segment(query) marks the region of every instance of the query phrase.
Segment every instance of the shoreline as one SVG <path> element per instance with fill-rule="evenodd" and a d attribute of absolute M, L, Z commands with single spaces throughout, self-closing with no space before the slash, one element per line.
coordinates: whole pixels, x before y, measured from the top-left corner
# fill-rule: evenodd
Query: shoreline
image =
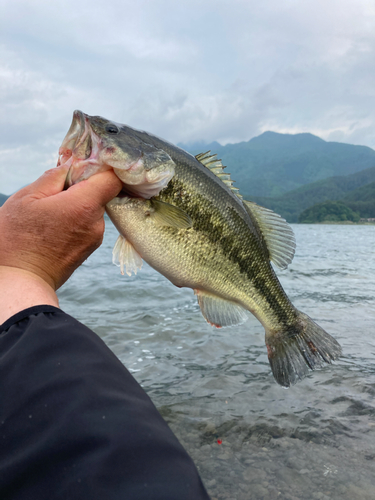
<path fill-rule="evenodd" d="M 375 222 L 363 222 L 343 221 L 325 221 L 323 222 L 309 222 L 293 223 L 296 224 L 301 225 L 305 224 L 306 225 L 310 224 L 319 225 L 356 225 L 360 226 L 364 225 L 373 226 L 375 225 Z"/>

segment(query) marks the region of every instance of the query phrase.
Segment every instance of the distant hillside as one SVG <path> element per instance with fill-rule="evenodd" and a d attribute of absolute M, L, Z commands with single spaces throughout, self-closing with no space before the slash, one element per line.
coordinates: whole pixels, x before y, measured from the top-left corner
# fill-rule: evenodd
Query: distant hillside
<path fill-rule="evenodd" d="M 360 215 L 349 207 L 340 201 L 326 201 L 315 205 L 305 210 L 299 215 L 299 223 L 314 223 L 337 222 L 358 222 L 360 219 Z"/>
<path fill-rule="evenodd" d="M 0 205 L 1 207 L 6 200 L 7 200 L 8 196 L 0 193 Z"/>
<path fill-rule="evenodd" d="M 246 142 L 222 146 L 216 142 L 210 144 L 198 143 L 187 145 L 179 145 L 193 154 L 209 150 L 216 153 L 231 174 L 232 178 L 241 189 L 242 194 L 246 197 L 278 197 L 289 191 L 294 190 L 302 186 L 333 176 L 343 176 L 359 172 L 375 165 L 375 151 L 367 147 L 325 141 L 311 134 L 306 133 L 293 135 L 267 132 Z"/>
<path fill-rule="evenodd" d="M 251 200 L 273 210 L 281 215 L 290 222 L 297 222 L 300 213 L 316 204 L 329 200 L 341 200 L 353 210 L 360 213 L 361 217 L 371 217 L 371 215 L 362 215 L 363 210 L 359 210 L 359 203 L 363 200 L 367 203 L 371 203 L 371 192 L 373 201 L 375 192 L 366 186 L 371 186 L 375 181 L 375 166 L 357 173 L 346 176 L 341 176 L 333 177 L 304 186 L 283 195 L 279 197 L 271 198 L 252 196 Z"/>
<path fill-rule="evenodd" d="M 375 218 L 375 181 L 351 192 L 341 200 L 344 203 L 354 211 L 359 213 L 360 217 L 365 218 Z"/>
<path fill-rule="evenodd" d="M 362 187 L 356 189 L 352 191 L 339 201 L 326 201 L 322 203 L 317 203 L 303 211 L 299 216 L 298 221 L 304 223 L 330 221 L 351 221 L 356 222 L 361 218 L 375 218 L 375 181 Z"/>

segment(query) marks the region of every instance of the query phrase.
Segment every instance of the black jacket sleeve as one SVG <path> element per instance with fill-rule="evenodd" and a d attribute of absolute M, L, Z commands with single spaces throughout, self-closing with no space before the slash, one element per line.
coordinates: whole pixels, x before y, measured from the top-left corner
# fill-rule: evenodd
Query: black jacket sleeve
<path fill-rule="evenodd" d="M 118 359 L 96 334 L 60 310 L 51 306 L 38 306 L 18 313 L 0 326 L 0 500 L 196 500 L 209 499 L 194 464 L 144 391 Z"/>

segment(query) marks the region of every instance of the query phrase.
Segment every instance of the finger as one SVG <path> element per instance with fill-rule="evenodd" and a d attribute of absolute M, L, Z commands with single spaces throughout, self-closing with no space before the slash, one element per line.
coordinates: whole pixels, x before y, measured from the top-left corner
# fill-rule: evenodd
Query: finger
<path fill-rule="evenodd" d="M 51 196 L 63 191 L 66 177 L 70 166 L 63 165 L 46 171 L 44 174 L 31 184 L 24 189 L 24 194 L 32 194 L 36 198 L 43 198 Z"/>
<path fill-rule="evenodd" d="M 88 203 L 92 204 L 93 202 L 103 207 L 121 191 L 122 187 L 122 183 L 112 170 L 109 171 L 101 172 L 92 176 L 86 180 L 72 186 L 64 194 L 79 198 L 80 202 L 84 204 Z"/>

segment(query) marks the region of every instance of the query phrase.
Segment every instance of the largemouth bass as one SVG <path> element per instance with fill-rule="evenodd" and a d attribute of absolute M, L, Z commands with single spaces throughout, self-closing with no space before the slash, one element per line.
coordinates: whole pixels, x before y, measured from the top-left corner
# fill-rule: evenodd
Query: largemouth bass
<path fill-rule="evenodd" d="M 60 149 L 60 163 L 68 162 L 71 166 L 67 180 L 68 186 L 102 170 L 112 168 L 125 185 L 122 193 L 107 205 L 106 210 L 120 234 L 114 249 L 114 257 L 127 274 L 136 273 L 144 260 L 178 287 L 188 287 L 194 289 L 203 317 L 216 327 L 237 325 L 245 321 L 250 311 L 265 327 L 265 339 L 269 360 L 274 377 L 280 385 L 288 387 L 316 368 L 337 358 L 341 353 L 340 345 L 308 316 L 295 308 L 286 295 L 269 261 L 281 268 L 286 268 L 294 256 L 295 244 L 293 232 L 285 220 L 273 212 L 243 199 L 215 155 L 209 153 L 193 156 L 179 148 L 150 134 L 96 116 L 92 117 L 76 110 L 69 131 Z"/>

